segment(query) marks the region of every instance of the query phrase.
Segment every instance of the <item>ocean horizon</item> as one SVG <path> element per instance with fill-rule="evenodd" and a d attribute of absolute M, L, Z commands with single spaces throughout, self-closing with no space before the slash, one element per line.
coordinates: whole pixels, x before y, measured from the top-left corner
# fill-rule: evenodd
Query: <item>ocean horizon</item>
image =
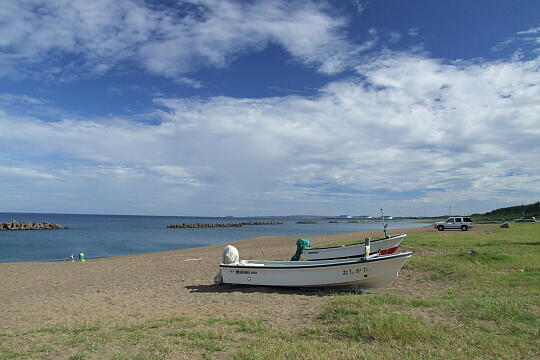
<path fill-rule="evenodd" d="M 381 221 L 372 221 L 351 223 L 344 219 L 336 223 L 331 223 L 322 216 L 306 215 L 237 217 L 230 216 L 218 217 L 122 215 L 73 214 L 0 212 L 0 222 L 20 221 L 40 223 L 46 221 L 70 227 L 69 229 L 53 230 L 0 231 L 0 263 L 11 262 L 25 262 L 68 261 L 71 255 L 84 252 L 89 259 L 95 258 L 119 256 L 192 248 L 236 241 L 241 239 L 265 236 L 291 236 L 304 237 L 375 230 L 380 229 L 383 237 L 383 226 Z M 168 229 L 167 225 L 185 223 L 235 223 L 256 221 L 278 221 L 283 223 L 276 225 L 245 225 L 241 227 L 219 227 L 186 229 Z M 399 219 L 387 221 L 388 231 L 392 234 L 392 229 L 416 227 L 421 225 L 414 220 Z M 297 221 L 312 220 L 315 224 L 298 224 Z M 294 241 L 291 245 L 291 256 L 295 249 Z"/>

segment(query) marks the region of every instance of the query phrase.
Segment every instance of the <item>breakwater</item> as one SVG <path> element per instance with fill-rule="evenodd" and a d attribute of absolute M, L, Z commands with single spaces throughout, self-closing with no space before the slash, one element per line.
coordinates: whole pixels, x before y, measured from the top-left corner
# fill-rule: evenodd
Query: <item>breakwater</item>
<path fill-rule="evenodd" d="M 250 222 L 228 223 L 191 223 L 173 224 L 167 225 L 167 228 L 208 228 L 229 227 L 241 227 L 247 225 L 278 225 L 283 223 L 277 221 L 263 222 L 256 222 Z"/>
<path fill-rule="evenodd" d="M 42 230 L 63 229 L 68 229 L 68 227 L 53 223 L 45 222 L 40 223 L 18 222 L 15 219 L 10 222 L 0 222 L 0 230 L 9 230 L 13 231 L 22 230 Z"/>

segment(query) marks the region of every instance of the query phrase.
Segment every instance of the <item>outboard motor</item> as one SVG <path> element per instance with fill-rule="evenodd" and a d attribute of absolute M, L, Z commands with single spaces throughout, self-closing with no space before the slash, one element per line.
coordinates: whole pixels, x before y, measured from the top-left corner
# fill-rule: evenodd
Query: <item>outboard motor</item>
<path fill-rule="evenodd" d="M 239 262 L 239 253 L 236 247 L 235 247 L 231 245 L 226 245 L 223 251 L 222 260 L 223 265 L 224 264 L 235 264 Z"/>
<path fill-rule="evenodd" d="M 291 261 L 299 261 L 301 255 L 304 249 L 305 250 L 310 249 L 311 245 L 310 239 L 304 238 L 299 238 L 296 242 L 297 248 L 296 253 L 291 257 Z"/>
<path fill-rule="evenodd" d="M 222 263 L 225 264 L 236 264 L 240 262 L 239 253 L 236 247 L 235 247 L 231 245 L 226 245 L 223 251 L 222 258 Z M 223 278 L 220 270 L 216 275 L 213 280 L 216 285 L 222 285 L 223 283 Z"/>

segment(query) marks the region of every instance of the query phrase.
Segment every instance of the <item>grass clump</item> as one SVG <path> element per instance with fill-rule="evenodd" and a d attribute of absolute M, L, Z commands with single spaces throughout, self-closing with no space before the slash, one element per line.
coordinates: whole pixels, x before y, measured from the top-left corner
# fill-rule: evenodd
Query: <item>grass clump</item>
<path fill-rule="evenodd" d="M 369 342 L 377 341 L 378 342 L 395 341 L 405 344 L 424 342 L 435 343 L 441 339 L 441 334 L 437 329 L 428 324 L 420 318 L 407 314 L 387 312 L 385 308 L 366 304 L 361 297 L 355 296 L 332 300 L 326 305 L 321 317 L 328 325 L 331 334 L 339 338 L 346 338 L 350 340 L 361 340 Z"/>

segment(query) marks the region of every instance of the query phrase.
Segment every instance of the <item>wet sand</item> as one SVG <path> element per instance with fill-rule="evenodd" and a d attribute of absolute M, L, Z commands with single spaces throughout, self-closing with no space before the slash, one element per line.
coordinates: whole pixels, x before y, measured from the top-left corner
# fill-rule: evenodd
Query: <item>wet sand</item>
<path fill-rule="evenodd" d="M 205 247 L 111 258 L 91 259 L 84 263 L 61 262 L 47 263 L 0 263 L 0 330 L 26 329 L 59 324 L 87 323 L 99 321 L 114 322 L 130 322 L 148 319 L 161 319 L 182 315 L 198 318 L 219 317 L 257 317 L 270 318 L 274 323 L 297 328 L 311 314 L 319 313 L 327 293 L 314 290 L 291 289 L 239 286 L 215 286 L 212 279 L 217 272 L 224 243 Z M 233 242 L 243 259 L 288 260 L 295 253 L 295 236 L 280 237 L 261 237 Z M 377 238 L 383 234 L 379 231 L 310 237 L 313 246 L 320 246 L 338 241 L 353 240 L 363 241 L 366 236 Z M 392 234 L 401 233 L 438 232 L 431 227 L 419 224 L 418 228 L 392 230 Z M 397 280 L 390 288 L 406 288 L 411 280 L 407 271 L 402 271 Z"/>

